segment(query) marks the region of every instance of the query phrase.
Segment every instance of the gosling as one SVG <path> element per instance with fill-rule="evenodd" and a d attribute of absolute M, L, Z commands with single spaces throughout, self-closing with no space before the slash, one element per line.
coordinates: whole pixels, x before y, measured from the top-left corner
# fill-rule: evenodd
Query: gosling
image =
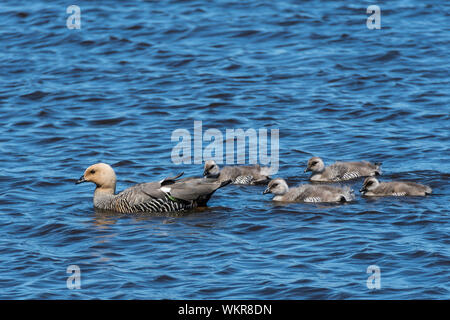
<path fill-rule="evenodd" d="M 306 172 L 313 171 L 309 181 L 318 182 L 334 182 L 343 181 L 370 176 L 381 175 L 381 163 L 371 163 L 367 161 L 351 162 L 336 162 L 326 168 L 323 161 L 320 157 L 311 157 L 307 164 L 307 168 L 303 171 Z"/>
<path fill-rule="evenodd" d="M 281 178 L 276 178 L 269 183 L 263 194 L 271 193 L 275 195 L 272 201 L 289 202 L 348 202 L 354 200 L 354 192 L 348 187 L 343 188 L 326 185 L 316 185 L 304 184 L 293 188 L 289 188 L 285 180 Z"/>
<path fill-rule="evenodd" d="M 360 191 L 364 196 L 424 196 L 432 194 L 432 189 L 428 186 L 412 182 L 403 182 L 399 181 L 385 182 L 380 182 L 374 177 L 369 177 L 364 180 L 363 185 Z"/>
<path fill-rule="evenodd" d="M 203 175 L 208 178 L 213 178 L 217 179 L 221 181 L 226 181 L 231 179 L 233 184 L 244 184 L 249 185 L 260 184 L 264 184 L 270 181 L 269 173 L 271 168 L 265 167 L 260 167 L 259 165 L 247 166 L 226 166 L 221 169 L 214 160 L 209 160 L 205 162 Z"/>

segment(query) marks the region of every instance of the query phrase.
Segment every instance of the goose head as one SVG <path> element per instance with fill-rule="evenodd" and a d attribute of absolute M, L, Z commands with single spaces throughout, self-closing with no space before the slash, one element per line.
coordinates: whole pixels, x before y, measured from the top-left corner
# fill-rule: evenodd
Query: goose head
<path fill-rule="evenodd" d="M 95 184 L 97 188 L 105 192 L 114 194 L 116 185 L 116 176 L 114 171 L 110 165 L 103 163 L 98 163 L 88 167 L 85 171 L 83 175 L 76 181 L 76 184 L 87 182 L 91 182 Z"/>

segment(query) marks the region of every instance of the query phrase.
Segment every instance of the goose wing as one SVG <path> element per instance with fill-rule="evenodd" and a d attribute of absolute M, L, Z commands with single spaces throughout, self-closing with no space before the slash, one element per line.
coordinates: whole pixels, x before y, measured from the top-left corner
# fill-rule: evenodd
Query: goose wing
<path fill-rule="evenodd" d="M 231 180 L 224 181 L 222 182 L 216 179 L 204 178 L 193 178 L 191 179 L 186 179 L 182 181 L 179 181 L 169 186 L 161 188 L 163 192 L 177 199 L 180 199 L 186 201 L 195 201 L 203 199 L 207 199 L 218 189 L 222 187 L 231 183 Z"/>
<path fill-rule="evenodd" d="M 175 184 L 177 181 L 176 179 L 180 177 L 184 173 L 180 173 L 174 177 L 167 177 L 160 181 L 154 182 L 143 183 L 137 184 L 124 190 L 116 196 L 116 201 L 122 202 L 126 202 L 129 206 L 133 206 L 142 203 L 156 199 L 160 199 L 166 197 L 165 193 L 161 189 L 161 187 L 168 186 Z"/>

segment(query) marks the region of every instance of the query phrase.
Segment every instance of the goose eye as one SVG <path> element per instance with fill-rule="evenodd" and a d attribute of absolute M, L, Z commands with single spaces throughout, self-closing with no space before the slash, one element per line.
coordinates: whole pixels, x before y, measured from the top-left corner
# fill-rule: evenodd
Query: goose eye
<path fill-rule="evenodd" d="M 316 162 L 312 162 L 311 165 L 312 166 L 316 165 L 318 163 Z"/>
<path fill-rule="evenodd" d="M 95 170 L 93 168 L 90 172 L 91 174 L 95 174 Z"/>
<path fill-rule="evenodd" d="M 369 186 L 373 184 L 373 181 L 370 181 L 366 183 L 366 186 Z"/>

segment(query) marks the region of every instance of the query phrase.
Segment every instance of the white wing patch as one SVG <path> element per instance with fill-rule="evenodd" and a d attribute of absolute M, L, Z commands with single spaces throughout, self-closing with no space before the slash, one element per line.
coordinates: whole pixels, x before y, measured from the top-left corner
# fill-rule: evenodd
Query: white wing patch
<path fill-rule="evenodd" d="M 171 189 L 170 187 L 162 187 L 159 189 L 165 193 L 170 193 Z"/>
<path fill-rule="evenodd" d="M 393 195 L 391 196 L 406 196 L 406 192 L 401 192 L 397 193 L 395 192 L 391 194 Z"/>

